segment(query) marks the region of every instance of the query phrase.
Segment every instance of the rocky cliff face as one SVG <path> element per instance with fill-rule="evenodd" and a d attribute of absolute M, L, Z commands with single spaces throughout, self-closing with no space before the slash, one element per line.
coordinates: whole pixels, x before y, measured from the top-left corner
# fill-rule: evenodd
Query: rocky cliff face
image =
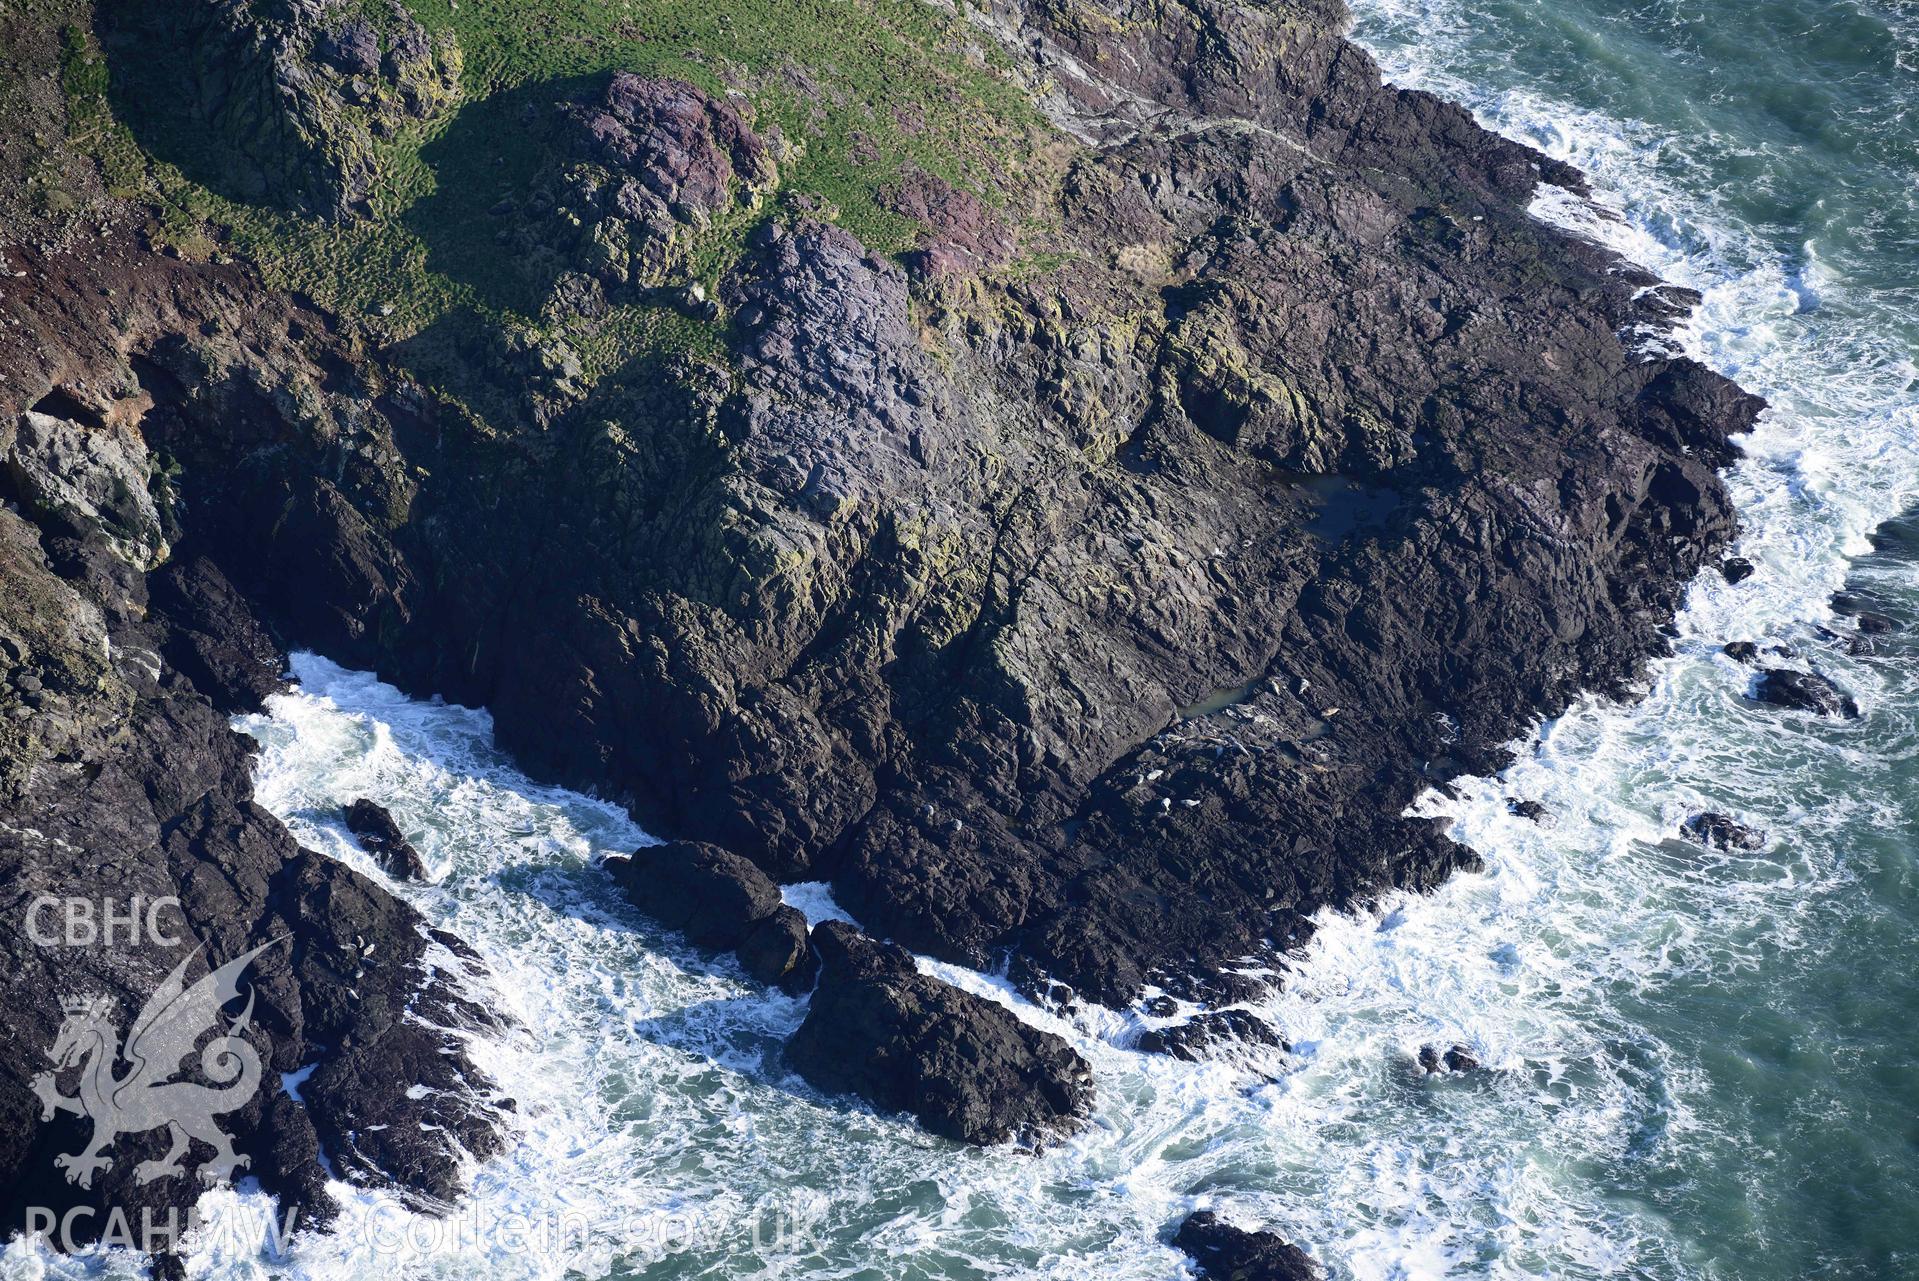
<path fill-rule="evenodd" d="M 284 413 L 225 340 L 188 335 L 153 353 L 172 403 L 154 429 L 185 464 L 182 491 L 236 552 L 228 571 L 298 636 L 405 681 L 495 709 L 503 739 L 535 767 L 624 796 L 659 831 L 717 842 L 785 879 L 826 877 L 871 930 L 971 965 L 1013 956 L 1023 973 L 1113 1003 L 1301 936 L 1308 913 L 1386 886 L 1430 886 L 1466 857 L 1428 824 L 1399 816 L 1419 787 L 1496 761 L 1496 745 L 1583 687 L 1620 688 L 1649 651 L 1686 580 L 1733 528 L 1714 470 L 1756 403 L 1689 361 L 1635 355 L 1618 335 L 1687 301 L 1526 217 L 1525 202 L 1541 178 L 1574 180 L 1431 98 L 1387 90 L 1321 11 L 1197 5 L 1106 27 L 1057 8 L 998 12 L 988 20 L 1050 88 L 1060 125 L 1080 135 L 1054 197 L 1067 261 L 1045 274 L 957 275 L 930 249 L 897 266 L 803 211 L 766 221 L 724 280 L 728 365 L 683 361 L 581 398 L 542 438 L 495 438 L 400 383 L 386 396 L 318 391 L 319 416 Z"/>
<path fill-rule="evenodd" d="M 111 1117 L 48 1112 L 48 1089 L 70 1098 L 92 1066 L 129 1080 L 138 1061 L 128 1040 L 124 1065 L 57 1056 L 76 999 L 96 1001 L 116 1034 L 128 1033 L 174 966 L 188 961 L 187 979 L 262 947 L 243 977 L 248 1009 L 227 1008 L 258 1058 L 260 1086 L 218 1119 L 251 1174 L 309 1224 L 329 1217 L 328 1172 L 430 1205 L 458 1193 L 465 1156 L 496 1151 L 511 1101 L 500 1099 L 466 1056 L 464 1036 L 500 1026 L 474 999 L 486 977 L 469 950 L 347 867 L 300 848 L 250 797 L 251 743 L 227 724 L 280 686 L 280 648 L 212 561 L 169 549 L 183 531 L 163 471 L 136 419 L 145 398 L 125 357 L 154 331 L 98 329 L 90 301 L 116 290 L 144 324 L 211 323 L 251 296 L 218 276 L 198 278 L 161 258 L 134 264 L 112 240 L 54 264 L 9 255 L 8 271 L 33 283 L 0 302 L 8 325 L 0 417 L 0 819 L 0 878 L 8 927 L 0 936 L 0 1119 L 0 1221 L 19 1231 L 31 1206 L 60 1219 L 79 1207 L 68 1241 L 104 1235 L 169 1248 L 186 1223 L 166 1216 L 193 1204 L 210 1152 L 194 1148 L 181 1175 L 150 1179 L 138 1167 L 162 1162 L 170 1136 L 152 1117 L 113 1136 Z M 55 1158 L 86 1151 L 98 1122 L 113 1141 L 97 1168 L 61 1170 Z M 142 1213 L 172 1228 L 144 1238 Z"/>
<path fill-rule="evenodd" d="M 781 149 L 732 104 L 679 80 L 625 76 L 554 87 L 527 117 L 542 158 L 524 193 L 499 204 L 500 243 L 543 258 L 544 314 L 592 319 L 607 302 L 690 279 L 689 236 L 729 219 L 756 223 L 703 310 L 722 327 L 719 354 L 659 354 L 592 383 L 559 347 L 492 362 L 479 375 L 529 410 L 523 431 L 480 419 L 333 316 L 262 296 L 245 271 L 171 263 L 109 245 L 130 327 L 109 333 L 84 300 L 107 276 L 61 256 L 16 256 L 25 339 L 0 331 L 10 390 L 17 525 L 24 642 L 72 667 L 49 686 L 92 710 L 1 724 L 22 806 L 48 808 L 79 784 L 34 764 L 118 761 L 165 702 L 111 667 L 113 627 L 152 627 L 139 573 L 168 555 L 193 566 L 148 642 L 165 681 L 228 709 L 256 697 L 265 634 L 495 712 L 501 739 L 533 770 L 626 799 L 651 829 L 743 856 L 774 880 L 825 879 L 869 932 L 942 959 L 1012 968 L 1034 994 L 1127 1004 L 1148 984 L 1218 999 L 1245 983 L 1222 967 L 1302 941 L 1312 912 L 1392 887 L 1430 888 L 1471 856 L 1404 808 L 1424 786 L 1500 764 L 1499 745 L 1585 688 L 1624 690 L 1693 574 L 1731 535 L 1734 519 L 1716 474 L 1758 403 L 1691 362 L 1633 352 L 1621 334 L 1670 322 L 1691 300 L 1526 216 L 1536 185 L 1579 178 L 1426 95 L 1385 89 L 1329 4 L 1181 0 L 1108 10 L 1006 1 L 970 12 L 1057 127 L 1026 213 L 912 172 L 885 196 L 922 234 L 897 260 L 872 253 L 818 198 L 782 188 Z M 835 1019 L 887 1044 L 949 1045 L 965 1031 L 868 940 L 835 939 L 826 967 Z M 248 38 L 335 68 L 368 61 L 366 41 L 320 13 Z M 227 833 L 267 831 L 229 754 L 215 780 L 150 815 L 156 835 L 216 796 Z M 1062 1045 L 1021 1043 L 1003 1055 L 1066 1115 L 1085 1105 Z M 309 198 L 348 218 L 363 184 L 329 160 L 294 163 Z M 270 878 L 208 925 L 259 931 L 285 897 Z M 224 849 L 202 843 L 162 861 L 158 834 L 144 866 L 183 876 Z M 238 597 L 266 623 L 211 625 L 189 607 Z M 46 549 L 77 518 L 97 531 L 74 569 Z M 951 1084 L 926 1072 L 915 1099 L 874 1081 L 844 1083 L 900 1107 Z M 177 469 L 133 485 L 148 452 Z"/>

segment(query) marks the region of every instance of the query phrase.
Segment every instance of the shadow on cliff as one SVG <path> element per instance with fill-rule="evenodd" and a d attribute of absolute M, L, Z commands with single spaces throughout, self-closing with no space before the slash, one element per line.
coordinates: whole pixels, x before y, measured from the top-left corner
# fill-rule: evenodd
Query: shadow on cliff
<path fill-rule="evenodd" d="M 186 20 L 180 9 L 146 0 L 100 0 L 94 23 L 106 64 L 104 85 L 80 86 L 104 89 L 115 120 L 125 125 L 146 155 L 177 168 L 186 179 L 230 201 L 294 211 L 303 203 L 264 147 L 250 145 L 212 124 L 212 115 L 230 104 L 245 104 L 237 113 L 257 125 L 263 140 L 270 125 L 274 89 L 267 70 L 260 61 L 243 57 L 207 25 Z M 62 76 L 85 75 L 70 58 Z"/>
<path fill-rule="evenodd" d="M 428 268 L 470 288 L 483 304 L 532 316 L 552 293 L 568 264 L 551 252 L 526 254 L 514 246 L 510 232 L 535 189 L 548 152 L 547 140 L 555 104 L 604 92 L 610 73 L 543 81 L 513 88 L 463 106 L 445 130 L 421 149 L 419 157 L 434 178 L 433 190 L 412 205 L 400 220 L 426 246 Z"/>

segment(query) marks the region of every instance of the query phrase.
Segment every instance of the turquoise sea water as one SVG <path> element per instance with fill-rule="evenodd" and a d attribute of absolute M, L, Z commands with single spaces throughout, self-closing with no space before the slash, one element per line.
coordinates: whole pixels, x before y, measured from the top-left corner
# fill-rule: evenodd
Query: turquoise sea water
<path fill-rule="evenodd" d="M 1133 1053 L 1138 1018 L 1094 1013 L 1072 1026 L 1022 1004 L 991 977 L 931 967 L 1070 1037 L 1096 1068 L 1100 1109 L 1085 1133 L 1046 1155 L 964 1151 L 814 1094 L 782 1068 L 776 1047 L 805 1009 L 683 949 L 626 908 L 593 860 L 647 838 L 610 806 L 526 781 L 493 747 L 485 714 L 419 702 L 311 656 L 297 662 L 301 688 L 244 725 L 262 740 L 258 793 L 308 843 L 380 876 L 337 823 L 342 802 L 371 795 L 418 835 L 434 880 L 394 890 L 477 945 L 491 970 L 482 995 L 517 1016 L 515 1035 L 473 1047 L 528 1118 L 506 1154 L 472 1170 L 473 1198 L 440 1219 L 346 1187 L 339 1229 L 263 1249 L 256 1189 L 215 1194 L 192 1274 L 213 1277 L 1172 1278 L 1186 1267 L 1163 1234 L 1196 1207 L 1287 1235 L 1344 1277 L 1888 1278 L 1919 1275 L 1919 785 L 1919 640 L 1897 635 L 1861 656 L 1827 602 L 1848 580 L 1904 625 L 1919 628 L 1919 558 L 1872 553 L 1871 532 L 1919 498 L 1919 6 L 1814 3 L 1600 5 L 1587 0 L 1364 0 L 1357 33 L 1397 81 L 1468 102 L 1486 123 L 1581 164 L 1595 177 L 1596 205 L 1546 194 L 1536 212 L 1599 238 L 1706 296 L 1677 343 L 1773 401 L 1731 478 L 1758 573 L 1740 586 L 1702 579 L 1642 703 L 1581 706 L 1542 730 L 1507 776 L 1424 802 L 1485 856 L 1487 871 L 1356 918 L 1330 919 L 1265 1011 L 1295 1048 L 1198 1066 Z M 1845 724 L 1767 710 L 1745 700 L 1751 674 L 1717 652 L 1735 638 L 1788 646 L 1856 694 L 1866 715 Z M 1724 809 L 1772 833 L 1762 851 L 1714 855 L 1671 839 L 1686 815 Z M 132 1272 L 128 1259 L 54 1260 L 17 1241 L 0 1254 L 0 1277 Z M 1463 1043 L 1492 1070 L 1471 1078 L 1428 1080 L 1414 1066 L 1420 1045 Z M 1510 816 L 1507 796 L 1544 802 L 1550 828 Z M 822 889 L 793 894 L 814 917 L 836 910 Z"/>

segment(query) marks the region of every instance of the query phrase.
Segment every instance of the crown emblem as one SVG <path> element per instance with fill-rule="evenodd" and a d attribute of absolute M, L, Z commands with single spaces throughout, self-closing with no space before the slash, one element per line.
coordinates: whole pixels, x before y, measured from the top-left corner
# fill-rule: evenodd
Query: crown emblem
<path fill-rule="evenodd" d="M 104 1011 L 108 999 L 102 995 L 70 995 L 60 999 L 64 1014 L 75 1016 Z"/>

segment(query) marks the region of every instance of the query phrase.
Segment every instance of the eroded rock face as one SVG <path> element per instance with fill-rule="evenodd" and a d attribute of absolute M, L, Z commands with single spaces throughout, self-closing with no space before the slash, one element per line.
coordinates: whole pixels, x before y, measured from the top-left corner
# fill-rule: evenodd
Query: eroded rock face
<path fill-rule="evenodd" d="M 1191 1257 L 1204 1281 L 1316 1281 L 1320 1274 L 1309 1256 L 1272 1233 L 1247 1231 L 1227 1223 L 1211 1211 L 1199 1211 L 1185 1218 L 1174 1237 L 1174 1245 Z"/>
<path fill-rule="evenodd" d="M 824 1092 L 856 1094 L 883 1110 L 909 1113 L 934 1134 L 971 1143 L 1041 1143 L 1076 1127 L 1092 1105 L 1091 1068 L 1061 1038 L 1026 1025 L 1001 1006 L 921 974 L 903 948 L 874 941 L 841 922 L 825 922 L 813 932 L 823 966 L 807 1017 L 788 1045 L 787 1058 L 805 1079 Z"/>
<path fill-rule="evenodd" d="M 517 223 L 505 236 L 520 257 L 521 271 L 580 295 L 561 298 L 564 308 L 590 311 L 609 290 L 621 295 L 682 279 L 693 239 L 720 217 L 752 210 L 778 179 L 773 155 L 734 102 L 716 99 L 686 82 L 620 73 L 614 74 L 594 101 L 560 103 L 546 132 L 552 158 L 528 192 L 498 211 Z M 584 295 L 569 277 L 592 286 Z"/>
<path fill-rule="evenodd" d="M 373 140 L 438 116 L 456 100 L 462 57 L 450 33 L 431 35 L 399 0 L 390 0 L 379 27 L 347 6 L 316 0 L 115 0 L 103 7 L 109 50 L 117 50 L 124 92 L 137 106 L 135 128 L 154 126 L 150 146 L 238 198 L 281 204 L 338 219 L 364 212 L 381 178 Z"/>

